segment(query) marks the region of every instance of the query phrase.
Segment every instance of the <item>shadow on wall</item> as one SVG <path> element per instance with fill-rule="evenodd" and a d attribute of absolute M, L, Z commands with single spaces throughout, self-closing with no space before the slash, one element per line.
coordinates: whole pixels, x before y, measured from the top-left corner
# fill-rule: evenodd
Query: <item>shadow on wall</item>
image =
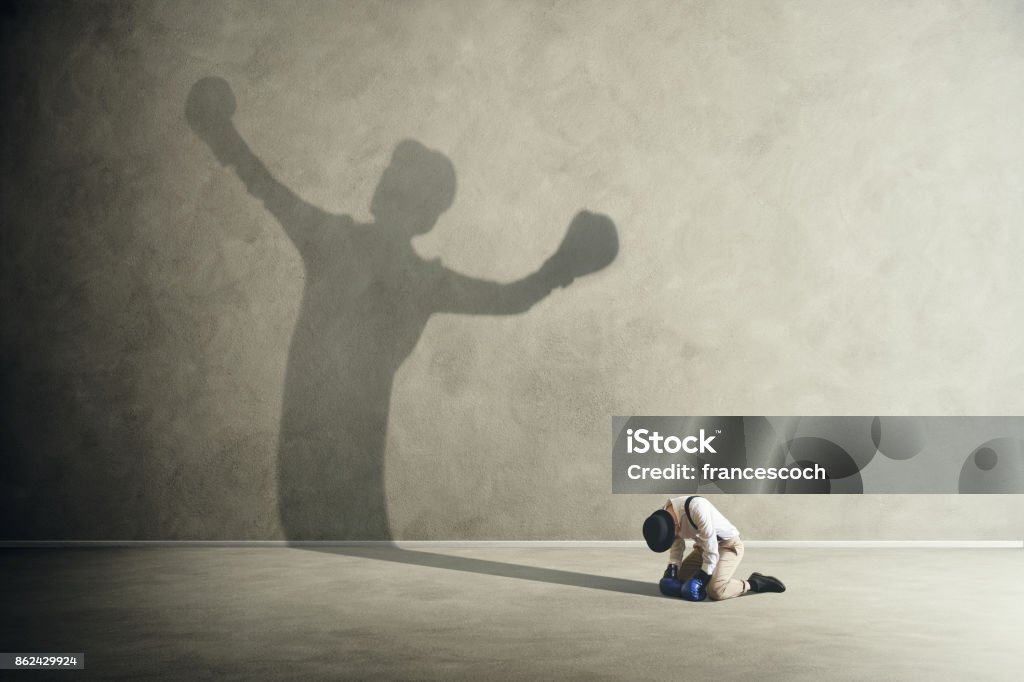
<path fill-rule="evenodd" d="M 423 260 L 412 250 L 411 238 L 429 231 L 455 198 L 455 171 L 448 157 L 409 139 L 398 143 L 370 204 L 374 222 L 362 225 L 346 215 L 331 214 L 306 202 L 274 178 L 250 149 L 231 121 L 236 102 L 228 84 L 220 78 L 204 78 L 193 85 L 186 103 L 186 117 L 190 126 L 209 146 L 221 164 L 232 167 L 249 190 L 273 214 L 302 256 L 306 275 L 301 308 L 290 345 L 278 448 L 278 490 L 280 522 L 287 540 L 392 539 L 384 491 L 384 454 L 393 376 L 415 346 L 430 316 L 435 313 L 498 315 L 524 313 L 553 290 L 610 264 L 618 252 L 616 227 L 608 217 L 583 211 L 575 216 L 558 250 L 533 274 L 508 284 L 472 278 L 444 268 L 438 260 Z"/>

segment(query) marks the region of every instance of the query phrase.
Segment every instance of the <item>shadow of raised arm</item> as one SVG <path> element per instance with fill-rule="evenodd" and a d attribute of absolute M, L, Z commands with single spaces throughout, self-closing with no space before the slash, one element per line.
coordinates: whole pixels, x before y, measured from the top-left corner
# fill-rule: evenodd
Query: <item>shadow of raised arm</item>
<path fill-rule="evenodd" d="M 615 225 L 607 216 L 582 210 L 574 217 L 562 242 L 554 254 L 534 273 L 511 283 L 501 283 L 469 277 L 452 271 L 445 271 L 444 299 L 438 303 L 438 312 L 491 315 L 514 314 L 525 312 L 556 288 L 569 286 L 574 279 L 601 270 L 613 261 L 618 251 L 618 239 Z"/>
<path fill-rule="evenodd" d="M 220 163 L 233 168 L 250 193 L 261 200 L 265 206 L 279 221 L 293 242 L 299 243 L 303 227 L 324 213 L 320 209 L 303 200 L 273 176 L 262 162 L 251 150 L 231 120 L 236 108 L 235 98 L 227 82 L 220 78 L 206 77 L 195 83 L 189 93 L 185 109 L 187 122 L 194 132 L 207 143 Z"/>

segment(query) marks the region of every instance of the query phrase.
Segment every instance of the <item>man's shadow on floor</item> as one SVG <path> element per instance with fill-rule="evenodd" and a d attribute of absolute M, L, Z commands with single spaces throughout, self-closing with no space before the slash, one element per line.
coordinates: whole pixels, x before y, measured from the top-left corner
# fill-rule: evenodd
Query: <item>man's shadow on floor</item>
<path fill-rule="evenodd" d="M 302 301 L 289 349 L 278 443 L 278 512 L 283 535 L 288 540 L 391 540 L 392 534 L 385 491 L 384 458 L 394 375 L 414 348 L 433 314 L 511 315 L 524 313 L 559 287 L 566 287 L 575 279 L 602 269 L 614 260 L 618 251 L 617 230 L 608 216 L 582 211 L 575 215 L 559 248 L 538 270 L 517 281 L 504 283 L 470 277 L 447 268 L 438 260 L 424 260 L 413 250 L 411 239 L 430 231 L 455 198 L 455 170 L 448 157 L 413 140 L 399 142 L 377 186 L 370 209 L 374 221 L 361 224 L 348 215 L 331 213 L 307 202 L 273 176 L 246 143 L 232 121 L 236 106 L 235 96 L 223 78 L 203 78 L 192 87 L 185 106 L 186 121 L 224 166 L 232 168 L 251 194 L 262 201 L 301 256 L 305 274 Z"/>
<path fill-rule="evenodd" d="M 659 592 L 657 583 L 583 573 L 571 571 L 467 557 L 404 549 L 397 546 L 385 547 L 360 547 L 299 545 L 298 548 L 335 555 L 356 557 L 371 560 L 392 562 L 426 568 L 433 568 L 574 587 L 665 599 L 669 598 Z"/>

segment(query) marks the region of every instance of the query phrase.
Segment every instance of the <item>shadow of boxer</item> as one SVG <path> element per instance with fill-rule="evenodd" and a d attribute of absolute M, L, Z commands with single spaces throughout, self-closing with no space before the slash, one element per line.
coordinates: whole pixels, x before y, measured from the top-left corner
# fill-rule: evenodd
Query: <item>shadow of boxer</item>
<path fill-rule="evenodd" d="M 436 313 L 504 315 L 524 313 L 555 289 L 607 266 L 616 258 L 619 238 L 609 217 L 581 210 L 572 220 L 560 247 L 536 272 L 508 284 L 469 277 L 416 254 L 410 240 L 429 231 L 455 198 L 455 170 L 447 157 L 410 139 L 398 143 L 371 201 L 372 223 L 362 224 L 347 215 L 329 213 L 307 202 L 276 179 L 250 149 L 231 121 L 236 101 L 227 82 L 218 78 L 204 78 L 193 85 L 186 102 L 186 120 L 223 165 L 233 168 L 250 193 L 262 201 L 302 256 L 305 278 L 301 307 L 289 348 L 278 448 L 278 511 L 284 535 L 289 540 L 391 539 L 384 487 L 384 452 L 394 374 L 416 345 L 429 318 Z"/>

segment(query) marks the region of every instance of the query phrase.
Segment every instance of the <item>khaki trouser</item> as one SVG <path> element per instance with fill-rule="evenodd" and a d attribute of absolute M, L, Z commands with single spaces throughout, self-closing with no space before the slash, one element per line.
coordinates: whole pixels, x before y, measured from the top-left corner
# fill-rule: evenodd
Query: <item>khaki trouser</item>
<path fill-rule="evenodd" d="M 741 596 L 746 590 L 745 581 L 732 577 L 741 562 L 744 552 L 744 547 L 740 537 L 718 541 L 719 555 L 719 561 L 715 568 L 707 588 L 708 597 L 713 600 L 722 600 Z M 700 548 L 695 546 L 693 550 L 683 559 L 678 575 L 679 579 L 684 583 L 693 577 L 696 572 L 702 568 L 704 556 Z"/>

